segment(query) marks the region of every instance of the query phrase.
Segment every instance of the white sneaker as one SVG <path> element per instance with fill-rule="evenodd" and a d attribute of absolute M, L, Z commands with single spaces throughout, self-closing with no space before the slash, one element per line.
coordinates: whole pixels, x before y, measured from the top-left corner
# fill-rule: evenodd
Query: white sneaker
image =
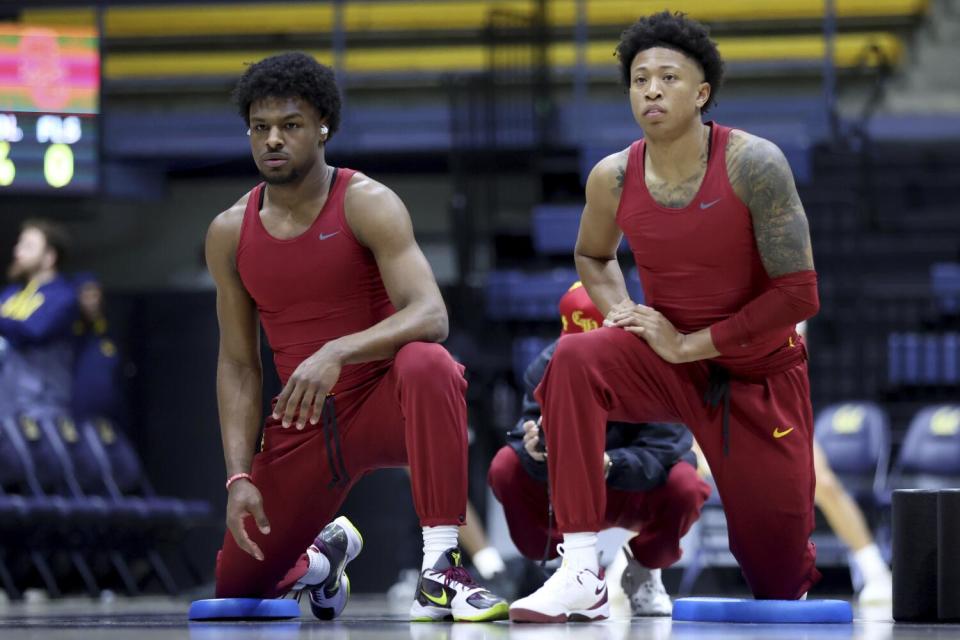
<path fill-rule="evenodd" d="M 563 623 L 570 621 L 582 621 L 587 622 L 604 620 L 609 617 L 610 611 L 607 586 L 601 569 L 600 576 L 587 569 L 572 569 L 565 560 L 558 570 L 547 580 L 543 586 L 531 595 L 516 601 L 510 606 L 509 617 L 512 622 Z M 563 555 L 562 545 L 558 545 L 559 552 Z"/>
<path fill-rule="evenodd" d="M 637 617 L 668 616 L 672 615 L 672 602 L 663 585 L 660 569 L 649 569 L 639 564 L 630 554 L 626 553 L 628 561 L 621 578 L 621 585 L 630 602 L 632 615 Z"/>
<path fill-rule="evenodd" d="M 878 576 L 866 582 L 858 595 L 858 604 L 862 607 L 890 606 L 892 603 L 892 576 L 888 573 L 887 574 Z"/>

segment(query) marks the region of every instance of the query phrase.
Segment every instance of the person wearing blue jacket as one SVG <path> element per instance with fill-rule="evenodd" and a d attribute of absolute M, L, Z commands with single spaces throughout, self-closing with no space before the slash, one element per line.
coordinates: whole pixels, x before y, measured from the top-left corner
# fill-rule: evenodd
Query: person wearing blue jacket
<path fill-rule="evenodd" d="M 76 362 L 74 370 L 73 395 L 73 415 L 75 420 L 82 421 L 93 418 L 108 418 L 117 423 L 123 422 L 123 405 L 120 376 L 121 359 L 116 343 L 112 337 L 104 308 L 104 295 L 102 286 L 93 273 L 83 272 L 72 277 L 77 291 L 80 317 L 74 324 Z"/>
<path fill-rule="evenodd" d="M 35 417 L 68 413 L 70 409 L 74 351 L 72 328 L 77 316 L 77 300 L 74 288 L 59 272 L 64 260 L 67 242 L 67 235 L 58 225 L 44 220 L 29 220 L 23 223 L 8 272 L 9 284 L 0 294 L 0 417 L 23 414 Z"/>
<path fill-rule="evenodd" d="M 647 424 L 640 428 L 634 424 L 611 422 L 607 426 L 604 462 L 608 491 L 606 524 L 637 532 L 624 550 L 629 562 L 620 582 L 630 601 L 633 614 L 639 616 L 671 615 L 672 604 L 662 584 L 661 569 L 674 564 L 681 557 L 680 540 L 698 518 L 711 489 L 697 476 L 692 434 L 681 424 Z M 545 441 L 539 431 L 540 408 L 533 396 L 558 343 L 554 342 L 542 351 L 526 370 L 524 377 L 525 392 L 521 418 L 507 436 L 507 444 L 495 456 L 489 471 L 488 480 L 494 494 L 503 505 L 510 534 L 519 551 L 528 558 L 557 557 L 556 545 L 563 539 L 550 525 L 546 456 L 541 443 Z M 559 301 L 564 335 L 595 329 L 603 324 L 603 318 L 578 282 Z"/>

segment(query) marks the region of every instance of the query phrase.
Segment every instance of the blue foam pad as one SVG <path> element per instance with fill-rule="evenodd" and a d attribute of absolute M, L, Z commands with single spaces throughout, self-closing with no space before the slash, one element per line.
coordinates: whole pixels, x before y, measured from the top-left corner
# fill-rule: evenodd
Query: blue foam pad
<path fill-rule="evenodd" d="M 679 621 L 759 623 L 852 623 L 853 617 L 849 602 L 838 600 L 764 600 L 694 597 L 675 600 L 673 608 L 673 619 Z"/>
<path fill-rule="evenodd" d="M 189 620 L 233 620 L 256 619 L 285 619 L 296 618 L 300 616 L 300 609 L 297 601 L 290 599 L 221 598 L 196 600 L 191 604 L 188 615 Z"/>

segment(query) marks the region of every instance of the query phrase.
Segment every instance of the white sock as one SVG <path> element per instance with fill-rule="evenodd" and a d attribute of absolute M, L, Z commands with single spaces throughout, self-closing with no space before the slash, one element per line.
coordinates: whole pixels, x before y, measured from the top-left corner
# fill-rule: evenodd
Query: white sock
<path fill-rule="evenodd" d="M 890 579 L 890 571 L 875 543 L 869 545 L 852 554 L 854 562 L 856 563 L 862 575 L 865 583 L 875 579 Z"/>
<path fill-rule="evenodd" d="M 307 572 L 297 581 L 305 585 L 314 585 L 319 584 L 325 580 L 329 574 L 330 570 L 330 565 L 327 557 L 311 547 L 306 550 L 309 562 Z"/>
<path fill-rule="evenodd" d="M 495 574 L 502 571 L 506 568 L 503 560 L 496 548 L 489 546 L 472 555 L 472 561 L 474 566 L 482 578 L 489 579 Z"/>
<path fill-rule="evenodd" d="M 423 545 L 423 559 L 421 571 L 433 567 L 442 554 L 451 548 L 458 546 L 458 529 L 457 525 L 442 525 L 434 527 L 422 527 Z"/>
<path fill-rule="evenodd" d="M 599 571 L 599 566 L 597 554 L 597 532 L 592 532 L 563 533 L 564 563 L 574 570 L 588 569 L 596 575 Z"/>

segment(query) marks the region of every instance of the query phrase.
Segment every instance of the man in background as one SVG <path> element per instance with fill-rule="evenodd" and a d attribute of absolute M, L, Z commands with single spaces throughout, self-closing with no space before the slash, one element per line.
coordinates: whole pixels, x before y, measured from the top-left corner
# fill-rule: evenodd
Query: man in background
<path fill-rule="evenodd" d="M 29 220 L 23 223 L 8 272 L 9 285 L 0 293 L 0 417 L 26 413 L 34 417 L 68 412 L 70 407 L 74 352 L 72 327 L 77 315 L 77 302 L 74 288 L 60 273 L 66 253 L 67 235 L 60 226 L 46 220 Z"/>

